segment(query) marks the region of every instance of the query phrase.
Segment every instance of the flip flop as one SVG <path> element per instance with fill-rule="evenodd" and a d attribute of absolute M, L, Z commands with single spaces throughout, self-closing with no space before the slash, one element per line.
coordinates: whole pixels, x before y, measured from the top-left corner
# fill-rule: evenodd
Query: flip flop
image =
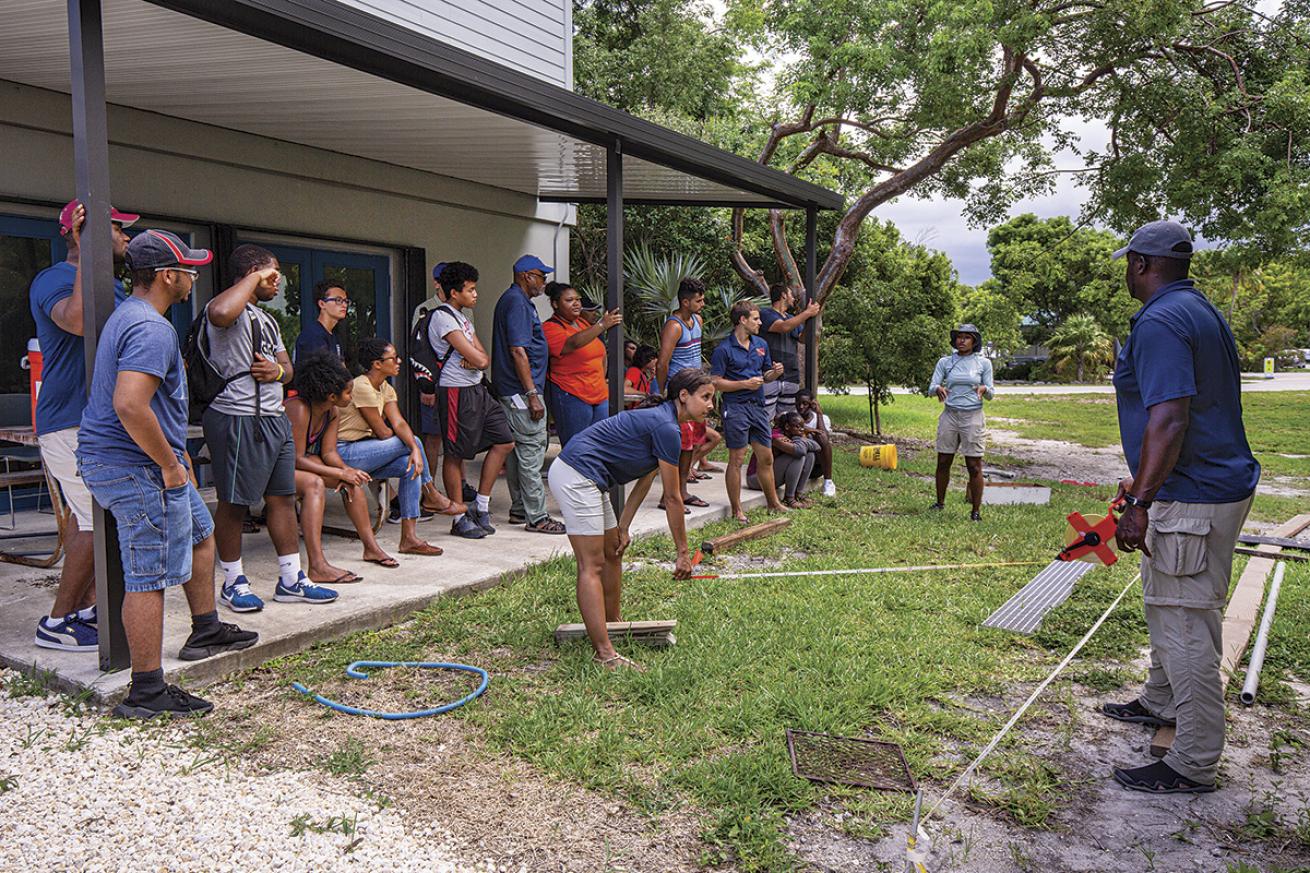
<path fill-rule="evenodd" d="M 685 504 L 689 501 L 684 501 L 684 514 L 691 514 L 691 509 Z M 662 511 L 666 510 L 666 507 L 662 501 L 657 505 L 657 509 Z"/>
<path fill-rule="evenodd" d="M 311 579 L 310 581 L 317 585 L 327 585 L 348 584 L 362 582 L 364 578 L 350 571 L 347 571 L 338 578 L 330 580 L 317 580 Z"/>
<path fill-rule="evenodd" d="M 385 568 L 392 569 L 397 568 L 400 566 L 398 561 L 391 557 L 381 559 L 375 558 L 364 558 L 363 560 L 369 563 L 376 564 Z"/>
<path fill-rule="evenodd" d="M 444 550 L 440 547 L 425 543 L 420 543 L 417 547 L 410 549 L 402 549 L 399 551 L 403 554 L 425 556 L 439 556 L 444 554 Z"/>
<path fill-rule="evenodd" d="M 683 501 L 686 506 L 703 507 L 708 507 L 710 504 L 700 497 L 696 495 L 690 495 Z"/>

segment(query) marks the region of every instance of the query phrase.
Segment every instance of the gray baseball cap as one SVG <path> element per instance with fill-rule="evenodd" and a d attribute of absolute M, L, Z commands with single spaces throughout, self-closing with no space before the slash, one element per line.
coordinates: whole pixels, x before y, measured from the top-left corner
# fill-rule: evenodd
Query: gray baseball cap
<path fill-rule="evenodd" d="M 1146 224 L 1136 230 L 1126 246 L 1114 252 L 1113 257 L 1117 259 L 1123 257 L 1130 251 L 1141 255 L 1165 257 L 1186 260 L 1191 258 L 1195 250 L 1191 236 L 1185 227 L 1177 222 L 1169 220 L 1161 220 Z"/>

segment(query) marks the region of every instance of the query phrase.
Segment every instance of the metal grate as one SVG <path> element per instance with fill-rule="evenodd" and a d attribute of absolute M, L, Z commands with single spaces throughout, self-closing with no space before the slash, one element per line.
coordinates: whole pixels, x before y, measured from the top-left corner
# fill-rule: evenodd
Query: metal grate
<path fill-rule="evenodd" d="M 894 743 L 856 738 L 840 737 L 825 733 L 787 729 L 786 736 L 793 772 L 796 776 L 818 782 L 914 792 L 916 787 L 900 746 Z"/>
<path fill-rule="evenodd" d="M 984 621 L 982 626 L 1028 634 L 1033 633 L 1047 614 L 1069 597 L 1076 582 L 1097 565 L 1079 561 L 1053 561 Z"/>

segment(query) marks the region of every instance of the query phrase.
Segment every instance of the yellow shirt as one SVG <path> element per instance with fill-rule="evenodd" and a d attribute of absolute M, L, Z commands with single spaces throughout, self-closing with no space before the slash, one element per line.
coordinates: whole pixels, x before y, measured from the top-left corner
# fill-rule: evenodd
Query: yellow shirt
<path fill-rule="evenodd" d="M 362 407 L 376 409 L 385 421 L 384 409 L 387 402 L 397 402 L 397 393 L 389 382 L 384 381 L 379 389 L 375 389 L 367 376 L 361 375 L 353 381 L 352 405 L 340 409 L 340 419 L 338 425 L 338 439 L 346 443 L 364 439 L 375 438 L 374 432 L 359 411 Z"/>

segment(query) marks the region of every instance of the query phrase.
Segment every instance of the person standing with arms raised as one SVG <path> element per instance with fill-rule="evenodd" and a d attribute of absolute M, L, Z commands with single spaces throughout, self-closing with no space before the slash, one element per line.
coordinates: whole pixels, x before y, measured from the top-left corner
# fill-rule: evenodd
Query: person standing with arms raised
<path fill-rule="evenodd" d="M 748 445 L 755 452 L 756 474 L 770 509 L 781 512 L 787 509 L 777 497 L 772 450 L 772 425 L 765 410 L 764 384 L 782 378 L 783 365 L 772 361 L 767 344 L 758 337 L 761 323 L 759 308 L 751 301 L 739 301 L 729 310 L 733 329 L 713 352 L 710 369 L 716 389 L 722 392 L 724 437 L 729 451 L 729 461 L 725 479 L 733 518 L 744 525 L 748 520 L 741 506 L 742 465 Z"/>
<path fill-rule="evenodd" d="M 1126 504 L 1115 537 L 1122 552 L 1142 551 L 1141 577 L 1151 651 L 1148 677 L 1140 696 L 1127 704 L 1104 704 L 1102 713 L 1114 719 L 1156 726 L 1176 724 L 1176 737 L 1162 761 L 1130 769 L 1114 769 L 1114 778 L 1127 789 L 1157 794 L 1213 792 L 1225 734 L 1224 689 L 1221 674 L 1222 612 L 1227 600 L 1234 548 L 1252 502 L 1261 470 L 1249 447 L 1242 420 L 1240 363 L 1232 332 L 1217 309 L 1196 289 L 1188 276 L 1193 244 L 1188 230 L 1174 221 L 1157 221 L 1141 227 L 1114 257 L 1126 259 L 1126 281 L 1130 295 L 1141 302 L 1115 366 L 1114 380 L 1122 445 L 1131 476 L 1121 481 L 1117 499 Z"/>
<path fill-rule="evenodd" d="M 565 283 L 551 282 L 545 287 L 555 314 L 542 326 L 550 351 L 548 393 L 561 447 L 565 446 L 574 435 L 608 416 L 608 388 L 605 369 L 606 346 L 601 337 L 611 328 L 622 323 L 622 315 L 616 310 L 604 313 L 593 325 L 582 316 L 582 298 L 574 287 Z"/>

